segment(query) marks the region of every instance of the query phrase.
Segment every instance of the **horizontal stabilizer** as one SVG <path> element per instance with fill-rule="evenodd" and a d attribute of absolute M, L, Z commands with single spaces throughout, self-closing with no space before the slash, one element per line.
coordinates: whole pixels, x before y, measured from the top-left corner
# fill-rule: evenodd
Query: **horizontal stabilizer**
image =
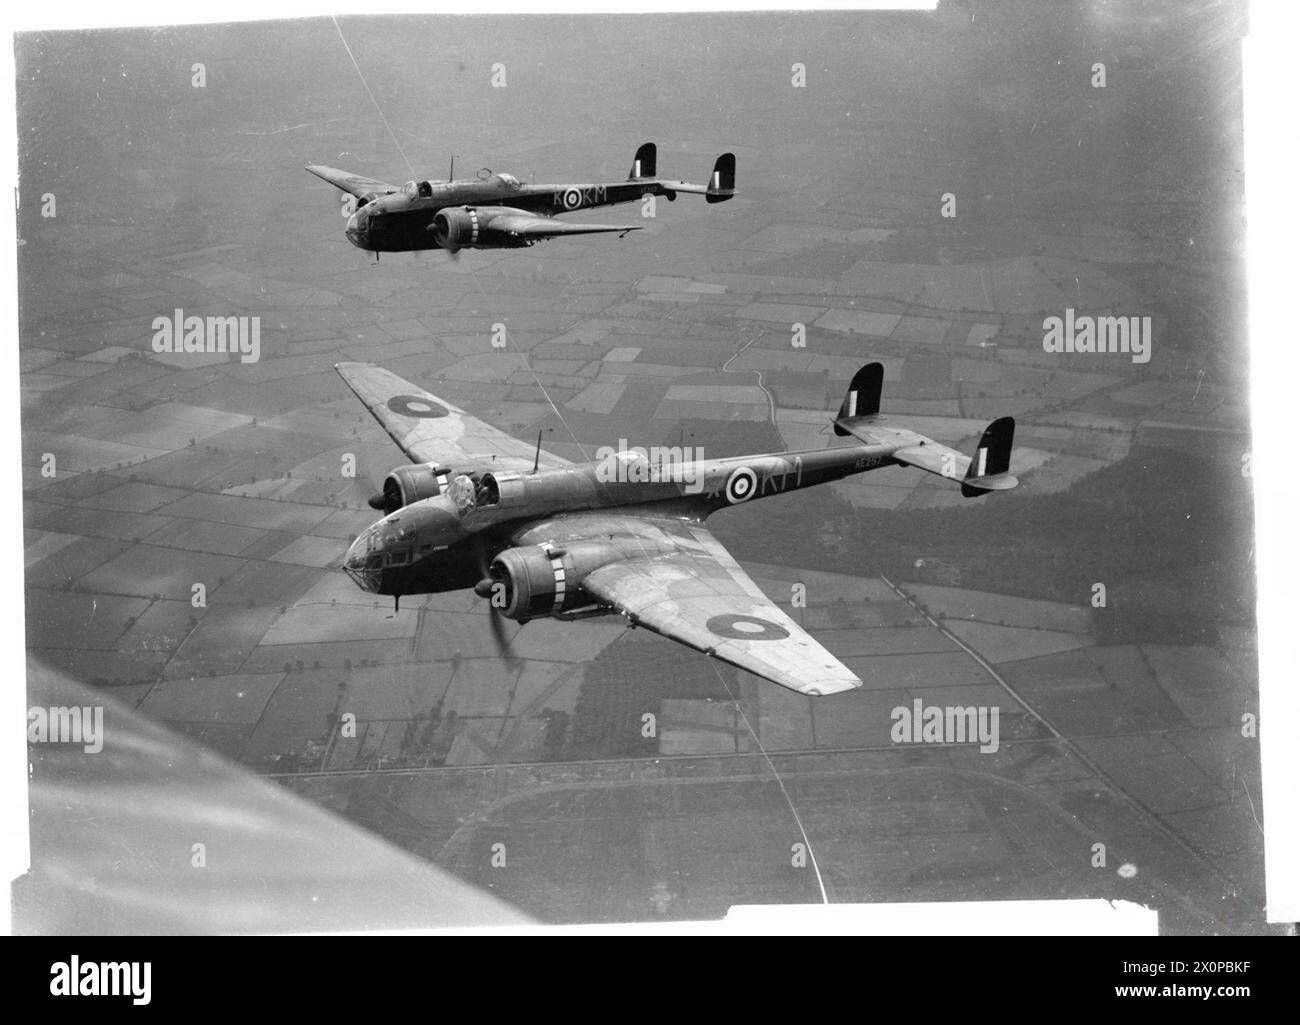
<path fill-rule="evenodd" d="M 981 477 L 963 479 L 963 494 L 968 497 L 989 491 L 998 490 L 1009 490 L 1019 485 L 1019 479 L 1008 473 L 989 475 Z"/>
<path fill-rule="evenodd" d="M 1012 417 L 1002 417 L 989 424 L 982 434 L 973 459 L 948 446 L 906 428 L 890 426 L 880 409 L 884 372 L 880 362 L 863 365 L 855 374 L 832 426 L 836 436 L 852 436 L 870 446 L 888 446 L 890 458 L 895 462 L 960 482 L 963 497 L 976 497 L 992 491 L 1008 490 L 1017 486 L 1019 480 L 1008 472 L 1015 425 Z"/>

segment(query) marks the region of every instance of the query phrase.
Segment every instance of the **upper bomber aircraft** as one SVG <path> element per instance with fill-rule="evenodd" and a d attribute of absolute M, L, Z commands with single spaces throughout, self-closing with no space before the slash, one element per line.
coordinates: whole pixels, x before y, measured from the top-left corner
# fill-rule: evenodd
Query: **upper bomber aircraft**
<path fill-rule="evenodd" d="M 491 602 L 493 629 L 501 641 L 499 614 L 522 623 L 541 616 L 569 620 L 612 613 L 802 694 L 826 695 L 861 686 L 860 680 L 771 601 L 703 525 L 708 516 L 721 508 L 891 465 L 912 466 L 956 481 L 967 498 L 1017 486 L 1009 471 L 1014 425 L 1012 417 L 996 419 L 984 430 L 973 459 L 905 428 L 888 426 L 879 411 L 883 364 L 869 363 L 855 374 L 833 425 L 836 434 L 857 440 L 844 447 L 707 460 L 652 462 L 639 450 L 614 453 L 600 463 L 572 464 L 524 441 L 516 439 L 371 363 L 339 363 L 336 369 L 413 464 L 393 469 L 369 504 L 386 515 L 355 538 L 342 567 L 364 591 L 396 597 L 471 588 Z"/>
<path fill-rule="evenodd" d="M 638 150 L 626 182 L 604 183 L 527 185 L 511 174 L 481 171 L 478 179 L 409 181 L 399 189 L 378 181 L 328 167 L 310 164 L 305 169 L 353 197 L 344 234 L 354 246 L 374 253 L 444 249 L 454 253 L 461 249 L 518 248 L 555 236 L 614 232 L 623 235 L 643 226 L 581 224 L 555 220 L 558 213 L 634 201 L 646 195 L 662 195 L 673 201 L 678 193 L 704 194 L 707 203 L 723 202 L 735 195 L 735 157 L 729 152 L 718 157 L 708 186 L 656 177 L 657 150 L 654 143 L 644 143 Z"/>

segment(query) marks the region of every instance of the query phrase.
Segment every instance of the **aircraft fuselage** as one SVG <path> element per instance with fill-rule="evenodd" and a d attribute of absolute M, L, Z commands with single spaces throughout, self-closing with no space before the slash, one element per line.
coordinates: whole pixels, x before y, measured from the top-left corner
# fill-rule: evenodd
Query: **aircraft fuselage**
<path fill-rule="evenodd" d="M 494 175 L 486 179 L 443 182 L 413 182 L 396 192 L 377 197 L 357 207 L 349 219 L 344 233 L 354 246 L 368 251 L 400 252 L 443 248 L 435 236 L 434 219 L 441 210 L 460 207 L 505 208 L 545 216 L 635 201 L 646 195 L 663 195 L 672 200 L 676 195 L 670 184 L 661 181 L 527 185 L 510 175 Z M 521 239 L 517 244 L 521 247 L 532 244 Z M 497 247 L 509 247 L 509 242 L 498 242 Z"/>
<path fill-rule="evenodd" d="M 602 462 L 529 472 L 487 469 L 458 473 L 442 493 L 399 508 L 363 531 L 349 548 L 343 568 L 363 590 L 390 595 L 431 593 L 468 588 L 482 575 L 480 563 L 513 544 L 514 532 L 543 518 L 608 509 L 629 510 L 702 522 L 718 509 L 835 480 L 896 463 L 885 445 L 852 445 L 827 449 L 685 462 L 653 463 L 641 452 L 616 453 Z"/>

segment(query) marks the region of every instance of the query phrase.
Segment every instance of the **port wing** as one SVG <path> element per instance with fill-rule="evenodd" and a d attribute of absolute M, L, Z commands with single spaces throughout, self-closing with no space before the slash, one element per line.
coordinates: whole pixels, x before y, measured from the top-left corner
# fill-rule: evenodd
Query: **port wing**
<path fill-rule="evenodd" d="M 418 463 L 434 463 L 456 470 L 474 467 L 524 471 L 532 469 L 536 457 L 539 468 L 554 468 L 569 465 L 568 461 L 544 451 L 538 452 L 536 445 L 516 438 L 472 416 L 374 363 L 337 363 L 334 368 L 380 423 L 407 457 Z"/>
<path fill-rule="evenodd" d="M 322 165 L 308 165 L 304 169 L 339 189 L 360 199 L 371 196 L 390 194 L 399 190 L 383 182 Z"/>

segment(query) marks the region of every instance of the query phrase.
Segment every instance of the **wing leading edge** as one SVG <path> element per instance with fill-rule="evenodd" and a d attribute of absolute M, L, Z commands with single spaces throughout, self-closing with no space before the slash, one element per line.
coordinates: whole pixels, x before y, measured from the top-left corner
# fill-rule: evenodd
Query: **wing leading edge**
<path fill-rule="evenodd" d="M 497 429 L 381 367 L 369 363 L 345 362 L 334 365 L 336 370 L 408 458 L 417 463 L 435 463 L 454 469 L 477 467 L 505 470 L 531 470 L 536 456 L 539 468 L 556 468 L 569 465 L 568 461 L 541 450 L 539 455 L 536 446 Z"/>
<path fill-rule="evenodd" d="M 312 174 L 343 191 L 351 194 L 359 199 L 376 194 L 389 194 L 398 191 L 392 186 L 380 181 L 322 165 L 308 165 L 304 168 Z"/>
<path fill-rule="evenodd" d="M 861 681 L 768 598 L 704 525 L 677 520 L 606 513 L 570 516 L 533 525 L 515 540 L 521 543 L 599 538 L 617 532 L 647 541 L 645 555 L 620 560 L 591 571 L 579 585 L 596 600 L 608 603 L 639 625 L 794 691 L 817 697 L 859 688 Z"/>

